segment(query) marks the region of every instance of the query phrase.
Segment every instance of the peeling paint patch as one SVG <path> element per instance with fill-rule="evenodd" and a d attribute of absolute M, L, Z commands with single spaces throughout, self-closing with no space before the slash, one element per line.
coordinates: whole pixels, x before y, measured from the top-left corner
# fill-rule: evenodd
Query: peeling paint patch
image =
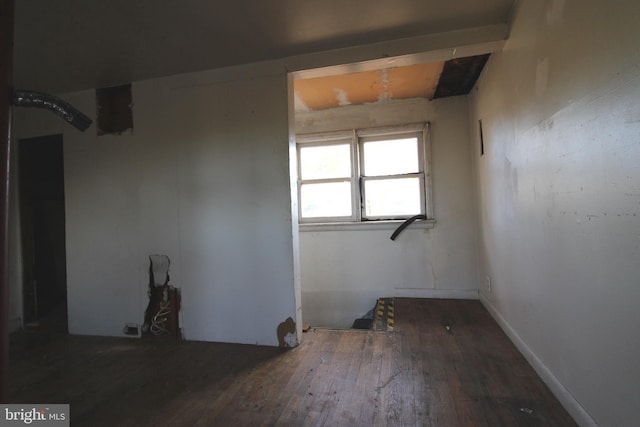
<path fill-rule="evenodd" d="M 384 69 L 380 71 L 380 76 L 382 91 L 377 97 L 378 102 L 384 102 L 388 101 L 392 99 L 392 94 L 389 89 L 390 80 L 389 77 L 389 69 Z"/>
<path fill-rule="evenodd" d="M 297 346 L 298 345 L 297 340 L 295 333 L 287 333 L 284 338 L 285 344 L 286 347 L 290 347 L 292 348 Z"/>
<path fill-rule="evenodd" d="M 310 107 L 307 105 L 298 91 L 294 91 L 294 108 L 296 112 L 307 112 L 312 111 Z"/>
<path fill-rule="evenodd" d="M 378 97 L 378 102 L 386 102 L 392 100 L 392 93 L 390 92 L 382 92 Z"/>
<path fill-rule="evenodd" d="M 296 347 L 298 343 L 296 331 L 296 324 L 290 316 L 285 321 L 279 324 L 277 328 L 277 335 L 280 348 L 281 347 L 289 348 Z"/>
<path fill-rule="evenodd" d="M 333 90 L 336 94 L 336 99 L 338 102 L 339 106 L 343 106 L 350 105 L 351 103 L 348 98 L 348 95 L 346 91 L 342 89 L 338 88 L 334 88 Z"/>

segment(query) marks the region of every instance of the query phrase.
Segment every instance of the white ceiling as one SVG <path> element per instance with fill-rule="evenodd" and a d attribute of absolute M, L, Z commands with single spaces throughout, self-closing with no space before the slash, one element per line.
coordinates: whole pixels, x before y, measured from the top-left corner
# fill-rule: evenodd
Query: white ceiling
<path fill-rule="evenodd" d="M 20 88 L 60 92 L 107 86 L 178 73 L 202 70 L 354 46 L 507 22 L 515 0 L 212 0 L 54 0 L 16 0 L 14 79 L 15 86 Z"/>

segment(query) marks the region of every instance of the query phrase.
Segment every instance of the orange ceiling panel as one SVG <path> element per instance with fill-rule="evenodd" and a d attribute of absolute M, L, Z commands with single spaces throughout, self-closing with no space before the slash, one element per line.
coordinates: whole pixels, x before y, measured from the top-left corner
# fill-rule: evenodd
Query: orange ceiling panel
<path fill-rule="evenodd" d="M 297 100 L 296 111 L 321 110 L 346 105 L 381 102 L 389 100 L 416 98 L 423 98 L 432 99 L 443 67 L 443 61 L 409 66 L 323 77 L 308 79 L 296 80 L 294 84 Z"/>

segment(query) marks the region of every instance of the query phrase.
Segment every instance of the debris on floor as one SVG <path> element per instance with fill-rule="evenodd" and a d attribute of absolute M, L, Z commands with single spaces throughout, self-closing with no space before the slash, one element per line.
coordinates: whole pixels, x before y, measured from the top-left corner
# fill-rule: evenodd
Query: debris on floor
<path fill-rule="evenodd" d="M 351 329 L 371 329 L 377 331 L 393 331 L 394 323 L 394 298 L 379 298 L 377 301 L 376 306 L 372 309 L 364 316 L 354 320 Z"/>
<path fill-rule="evenodd" d="M 355 319 L 351 327 L 353 329 L 364 329 L 362 330 L 371 329 L 373 322 L 373 318 L 357 318 L 359 319 Z"/>
<path fill-rule="evenodd" d="M 279 345 L 280 347 L 291 348 L 296 347 L 298 344 L 296 332 L 296 325 L 292 318 L 288 317 L 285 321 L 279 324 L 277 328 L 277 334 Z"/>
<path fill-rule="evenodd" d="M 364 330 L 372 328 L 376 307 L 374 307 L 366 313 L 362 318 L 355 319 L 351 327 L 353 329 L 362 329 Z"/>

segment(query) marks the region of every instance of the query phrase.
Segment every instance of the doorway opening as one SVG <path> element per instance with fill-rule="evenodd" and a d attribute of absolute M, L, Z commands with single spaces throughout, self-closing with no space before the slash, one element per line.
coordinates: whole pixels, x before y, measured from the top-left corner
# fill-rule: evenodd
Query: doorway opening
<path fill-rule="evenodd" d="M 67 301 L 64 174 L 63 157 L 63 135 L 51 135 L 20 140 L 18 145 L 20 193 L 20 201 L 23 266 L 23 313 L 25 327 L 52 332 L 67 333 Z"/>
<path fill-rule="evenodd" d="M 432 191 L 429 121 L 439 119 L 438 106 L 447 103 L 440 98 L 468 95 L 494 48 L 487 46 L 469 52 L 472 56 L 441 50 L 291 72 L 290 116 L 296 147 L 293 181 L 296 201 L 294 212 L 299 222 L 298 251 L 300 270 L 302 321 L 307 324 L 335 328 L 375 324 L 372 306 L 378 307 L 380 300 L 396 297 L 420 297 L 437 293 L 437 277 L 430 260 L 443 250 L 419 238 L 417 233 L 396 241 L 397 234 L 409 224 L 415 229 L 429 230 L 435 225 Z"/>

